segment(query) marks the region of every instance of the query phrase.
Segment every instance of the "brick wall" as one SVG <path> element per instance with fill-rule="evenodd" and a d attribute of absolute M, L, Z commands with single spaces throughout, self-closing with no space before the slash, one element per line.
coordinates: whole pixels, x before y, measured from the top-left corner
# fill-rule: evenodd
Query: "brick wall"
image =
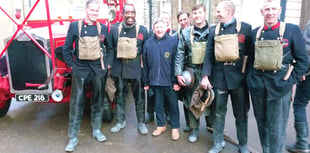
<path fill-rule="evenodd" d="M 179 10 L 179 3 L 178 5 L 179 0 L 171 0 L 172 8 L 172 25 L 173 29 L 178 29 L 177 17 L 177 13 Z M 207 6 L 207 13 L 211 12 L 209 13 L 212 13 L 207 15 L 210 16 L 210 21 L 208 21 L 208 22 L 213 24 L 217 22 L 215 14 L 216 9 L 216 5 L 222 0 L 210 0 L 210 12 L 208 9 L 209 9 L 207 5 L 206 8 Z M 181 9 L 189 12 L 190 13 L 193 6 L 197 3 L 201 3 L 206 4 L 206 1 L 209 1 L 207 0 L 182 0 Z M 239 18 L 240 18 L 240 13 L 241 7 L 240 2 L 241 4 L 240 0 L 234 0 L 234 2 L 236 6 L 236 17 Z"/>

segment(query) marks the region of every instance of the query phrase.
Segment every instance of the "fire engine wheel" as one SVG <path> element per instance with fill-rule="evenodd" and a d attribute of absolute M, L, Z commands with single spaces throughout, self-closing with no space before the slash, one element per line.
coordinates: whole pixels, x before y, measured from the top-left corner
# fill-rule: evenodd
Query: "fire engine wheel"
<path fill-rule="evenodd" d="M 11 99 L 8 99 L 5 103 L 3 107 L 1 108 L 0 109 L 0 118 L 5 116 L 7 113 L 11 104 Z"/>

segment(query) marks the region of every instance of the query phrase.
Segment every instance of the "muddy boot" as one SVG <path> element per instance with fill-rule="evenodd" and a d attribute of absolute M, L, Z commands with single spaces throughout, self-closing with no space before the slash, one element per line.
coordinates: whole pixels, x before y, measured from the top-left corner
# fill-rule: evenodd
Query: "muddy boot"
<path fill-rule="evenodd" d="M 225 141 L 220 142 L 222 143 L 217 143 L 212 146 L 212 148 L 207 152 L 210 153 L 218 153 L 222 151 L 225 146 Z"/>
<path fill-rule="evenodd" d="M 138 126 L 138 130 L 140 133 L 140 134 L 144 135 L 148 134 L 148 130 L 145 124 L 143 123 L 139 123 Z"/>
<path fill-rule="evenodd" d="M 293 125 L 295 125 L 296 135 L 297 142 L 295 144 L 287 145 L 286 148 L 289 152 L 304 153 L 309 153 L 310 151 L 308 143 L 308 129 L 307 122 L 297 122 Z"/>
<path fill-rule="evenodd" d="M 199 136 L 199 129 L 193 129 L 189 137 L 188 136 L 188 141 L 193 143 L 197 141 Z"/>
<path fill-rule="evenodd" d="M 237 138 L 239 143 L 238 148 L 240 153 L 250 153 L 250 152 L 247 146 L 247 140 L 248 136 L 247 127 L 247 123 L 239 123 L 237 127 Z"/>
<path fill-rule="evenodd" d="M 117 133 L 118 132 L 122 129 L 125 128 L 126 124 L 126 121 L 121 122 L 123 123 L 118 123 L 114 126 L 112 127 L 110 131 L 113 133 Z"/>
<path fill-rule="evenodd" d="M 76 137 L 72 138 L 71 137 L 65 149 L 65 151 L 69 152 L 73 152 L 75 149 L 78 143 L 78 138 Z"/>
<path fill-rule="evenodd" d="M 248 149 L 247 145 L 239 145 L 238 148 L 240 153 L 250 153 L 249 149 Z"/>
<path fill-rule="evenodd" d="M 100 142 L 106 141 L 106 139 L 107 139 L 105 135 L 103 135 L 101 131 L 99 130 L 101 129 L 93 129 L 93 130 L 92 134 L 95 139 Z"/>

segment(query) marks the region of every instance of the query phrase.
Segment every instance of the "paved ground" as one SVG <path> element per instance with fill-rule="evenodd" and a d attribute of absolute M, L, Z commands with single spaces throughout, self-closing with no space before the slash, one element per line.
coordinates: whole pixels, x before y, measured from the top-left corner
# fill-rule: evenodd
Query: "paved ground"
<path fill-rule="evenodd" d="M 0 119 L 0 153 L 62 153 L 68 140 L 67 135 L 68 113 L 69 107 L 68 103 L 60 104 L 21 103 L 13 102 L 7 116 Z M 172 141 L 170 138 L 170 131 L 169 129 L 162 135 L 158 137 L 152 137 L 150 134 L 143 136 L 139 134 L 136 127 L 137 123 L 135 118 L 134 103 L 130 99 L 127 105 L 127 127 L 117 134 L 110 133 L 110 128 L 114 125 L 115 121 L 111 123 L 104 123 L 102 130 L 108 139 L 106 142 L 100 143 L 91 137 L 90 116 L 88 111 L 84 114 L 79 137 L 79 145 L 74 153 L 97 153 L 101 152 L 118 153 L 193 153 L 206 153 L 208 149 L 212 147 L 212 135 L 206 131 L 205 125 L 205 121 L 201 119 L 200 138 L 196 143 L 190 143 L 187 141 L 188 133 L 181 132 L 181 137 L 179 141 Z M 256 125 L 253 115 L 252 108 L 249 117 L 249 147 L 253 148 L 256 152 L 261 152 Z M 235 138 L 234 118 L 231 111 L 231 107 L 228 107 L 225 130 L 227 135 Z M 291 111 L 287 133 L 287 143 L 291 143 L 295 141 L 295 132 L 293 128 L 293 116 Z M 237 147 L 227 142 L 223 153 L 238 153 Z M 147 125 L 149 129 L 150 133 L 155 129 L 156 125 L 152 123 Z M 181 126 L 184 126 L 183 112 L 181 108 Z"/>

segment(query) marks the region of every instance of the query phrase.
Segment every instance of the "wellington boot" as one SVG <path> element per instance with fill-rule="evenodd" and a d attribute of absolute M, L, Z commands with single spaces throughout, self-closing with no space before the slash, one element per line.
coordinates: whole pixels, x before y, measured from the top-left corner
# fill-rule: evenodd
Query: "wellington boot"
<path fill-rule="evenodd" d="M 294 124 L 296 132 L 296 136 L 297 142 L 295 144 L 287 145 L 286 148 L 289 152 L 308 153 L 310 152 L 310 149 L 308 143 L 308 127 L 307 122 L 297 122 Z"/>

